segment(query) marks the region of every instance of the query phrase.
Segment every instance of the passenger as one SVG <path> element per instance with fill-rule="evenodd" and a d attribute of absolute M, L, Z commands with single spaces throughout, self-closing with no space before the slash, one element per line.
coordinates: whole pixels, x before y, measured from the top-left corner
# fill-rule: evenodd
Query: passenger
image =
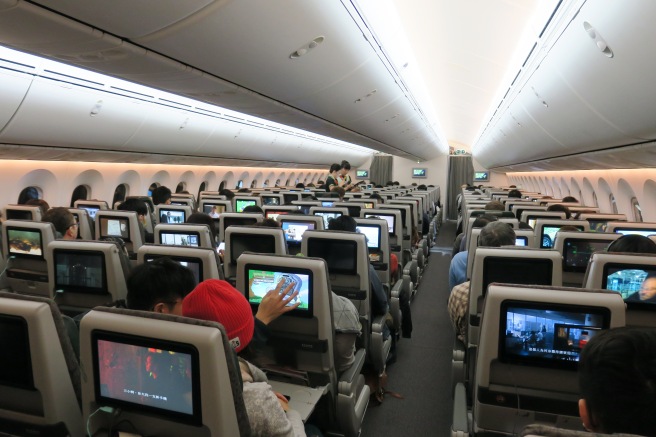
<path fill-rule="evenodd" d="M 41 216 L 43 217 L 50 208 L 49 203 L 42 199 L 29 199 L 25 204 L 25 205 L 30 206 L 37 206 L 40 208 Z"/>
<path fill-rule="evenodd" d="M 513 189 L 508 192 L 508 198 L 522 198 L 522 195 L 520 191 L 516 189 Z"/>
<path fill-rule="evenodd" d="M 151 197 L 154 205 L 161 205 L 159 204 L 167 205 L 171 205 L 171 196 L 172 194 L 170 189 L 164 186 L 160 186 L 152 191 L 152 195 Z"/>
<path fill-rule="evenodd" d="M 559 232 L 582 232 L 580 231 L 582 230 L 577 227 L 572 225 L 564 225 L 566 226 L 562 226 L 558 231 Z"/>
<path fill-rule="evenodd" d="M 567 206 L 560 204 L 552 204 L 547 207 L 547 211 L 550 212 L 564 212 L 565 214 L 565 219 L 570 219 L 571 217 L 571 212 Z"/>
<path fill-rule="evenodd" d="M 248 188 L 241 188 L 236 192 L 241 193 L 250 193 L 250 189 Z"/>
<path fill-rule="evenodd" d="M 655 254 L 656 254 L 656 243 L 649 238 L 641 235 L 624 235 L 613 242 L 607 247 L 607 252 L 618 253 Z"/>
<path fill-rule="evenodd" d="M 144 230 L 144 239 L 146 243 L 154 243 L 154 235 L 151 233 L 146 231 L 145 228 L 147 222 L 150 218 L 147 204 L 143 200 L 136 198 L 130 198 L 118 205 L 117 210 L 124 211 L 133 211 L 137 213 L 138 219 L 142 226 Z"/>
<path fill-rule="evenodd" d="M 187 218 L 186 223 L 193 224 L 204 224 L 208 226 L 210 230 L 211 236 L 212 241 L 216 248 L 218 244 L 218 237 L 216 229 L 216 225 L 214 219 L 208 214 L 200 212 L 193 213 Z"/>
<path fill-rule="evenodd" d="M 302 183 L 297 183 L 296 186 L 296 188 L 305 189 L 305 185 Z"/>
<path fill-rule="evenodd" d="M 375 199 L 377 200 L 377 204 L 379 205 L 384 203 L 384 200 L 382 196 L 379 196 L 381 195 L 377 193 L 373 193 L 368 197 L 371 199 Z"/>
<path fill-rule="evenodd" d="M 225 281 L 210 279 L 201 283 L 183 300 L 182 309 L 184 316 L 221 323 L 224 327 L 229 341 L 238 356 L 243 383 L 243 397 L 253 436 L 305 436 L 304 425 L 298 412 L 290 409 L 286 398 L 274 392 L 269 384 L 266 375 L 258 368 L 241 357 L 249 355 L 248 347 L 254 335 L 254 323 L 250 305 L 242 293 L 238 291 Z"/>
<path fill-rule="evenodd" d="M 231 200 L 235 197 L 235 193 L 228 189 L 223 189 L 219 191 L 219 194 L 225 196 L 227 200 Z"/>
<path fill-rule="evenodd" d="M 68 240 L 74 240 L 77 238 L 78 230 L 78 224 L 73 214 L 66 207 L 55 207 L 48 210 L 46 214 L 42 218 L 42 222 L 49 222 L 54 225 L 57 239 Z"/>
<path fill-rule="evenodd" d="M 271 218 L 266 218 L 260 222 L 257 222 L 251 226 L 258 227 L 265 227 L 280 228 L 281 224 L 277 221 Z"/>
<path fill-rule="evenodd" d="M 241 211 L 244 213 L 253 213 L 264 214 L 264 212 L 262 208 L 260 206 L 256 205 L 248 205 Z"/>
<path fill-rule="evenodd" d="M 656 274 L 650 274 L 642 282 L 640 290 L 628 296 L 625 301 L 637 302 L 652 303 L 656 303 Z"/>
<path fill-rule="evenodd" d="M 563 204 L 564 203 L 578 203 L 579 201 L 575 197 L 571 196 L 567 196 L 562 199 Z"/>
<path fill-rule="evenodd" d="M 505 210 L 505 206 L 499 201 L 489 201 L 484 207 L 485 210 L 492 211 L 503 211 Z"/>
<path fill-rule="evenodd" d="M 467 330 L 467 317 L 469 305 L 469 290 L 470 282 L 466 281 L 454 286 L 451 291 L 448 301 L 448 309 L 450 318 L 459 340 L 464 341 Z M 507 223 L 496 221 L 488 224 L 482 229 L 479 238 L 479 247 L 497 247 L 511 245 L 515 244 L 516 237 L 513 228 Z M 464 268 L 464 272 L 459 273 L 460 277 L 466 277 L 467 265 L 465 261 Z M 450 273 L 450 282 L 451 280 L 451 271 Z M 463 269 L 463 267 L 458 268 Z"/>
<path fill-rule="evenodd" d="M 600 332 L 594 336 L 581 352 L 579 367 L 579 383 L 581 394 L 579 402 L 579 413 L 585 428 L 592 432 L 612 434 L 619 433 L 626 433 L 644 436 L 656 436 L 656 358 L 656 329 L 616 328 Z"/>
<path fill-rule="evenodd" d="M 452 259 L 451 264 L 453 265 L 456 255 L 460 253 L 466 253 L 467 243 L 467 239 L 465 233 L 460 233 L 456 238 L 454 242 L 454 246 L 452 252 Z M 472 229 L 481 228 L 493 221 L 497 221 L 498 217 L 491 215 L 484 214 L 476 218 L 472 224 Z M 464 261 L 459 258 L 464 258 L 465 266 L 467 263 L 467 254 L 463 255 L 460 255 L 456 263 Z"/>
<path fill-rule="evenodd" d="M 339 187 L 333 187 L 332 192 L 337 194 L 340 202 L 344 201 L 344 197 L 346 193 L 346 189 L 343 187 L 337 186 Z"/>

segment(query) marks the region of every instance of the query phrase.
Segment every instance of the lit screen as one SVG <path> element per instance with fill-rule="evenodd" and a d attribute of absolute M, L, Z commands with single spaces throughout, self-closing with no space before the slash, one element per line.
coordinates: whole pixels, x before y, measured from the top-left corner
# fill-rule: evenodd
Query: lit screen
<path fill-rule="evenodd" d="M 79 293 L 102 294 L 107 292 L 105 265 L 104 255 L 100 252 L 82 251 L 72 251 L 59 249 L 55 249 L 54 253 L 55 275 L 55 290 L 58 291 Z"/>
<path fill-rule="evenodd" d="M 563 271 L 585 272 L 590 258 L 593 252 L 605 250 L 610 243 L 610 241 L 590 239 L 571 239 L 569 238 L 565 240 L 563 248 Z"/>
<path fill-rule="evenodd" d="M 170 223 L 179 224 L 184 223 L 186 219 L 185 216 L 185 212 L 181 210 L 160 209 L 159 211 L 160 219 L 160 223 Z"/>
<path fill-rule="evenodd" d="M 329 222 L 333 219 L 341 216 L 343 214 L 340 212 L 322 212 L 316 211 L 315 210 L 314 215 L 320 216 L 323 218 L 324 224 L 324 229 L 328 229 Z"/>
<path fill-rule="evenodd" d="M 366 218 L 380 218 L 385 220 L 388 224 L 388 228 L 389 234 L 394 234 L 395 215 L 387 215 L 375 213 L 365 213 L 364 216 Z"/>
<path fill-rule="evenodd" d="M 424 168 L 413 168 L 413 170 L 412 177 L 417 178 L 419 177 L 420 178 L 426 177 L 426 169 Z"/>
<path fill-rule="evenodd" d="M 515 244 L 515 246 L 519 246 L 523 247 L 527 246 L 528 242 L 528 237 L 523 237 L 519 236 L 521 237 L 516 237 Z"/>
<path fill-rule="evenodd" d="M 365 235 L 367 242 L 367 247 L 370 249 L 380 249 L 380 227 L 373 225 L 367 225 L 361 224 L 356 227 L 356 231 L 361 233 Z"/>
<path fill-rule="evenodd" d="M 624 300 L 635 303 L 656 303 L 656 277 L 656 266 L 632 266 L 617 264 L 607 264 L 604 268 L 604 279 L 602 283 L 602 288 L 619 292 Z"/>
<path fill-rule="evenodd" d="M 291 306 L 300 300 L 301 304 L 296 309 L 308 311 L 309 307 L 310 295 L 309 296 L 310 285 L 309 274 L 298 274 L 286 272 L 281 272 L 273 270 L 248 270 L 249 287 L 248 296 L 249 302 L 253 304 L 259 304 L 267 293 L 271 290 L 275 289 L 278 283 L 283 280 L 285 281 L 282 290 L 292 284 L 294 284 L 290 292 L 298 291 L 298 296 L 286 305 Z"/>
<path fill-rule="evenodd" d="M 41 231 L 37 230 L 18 229 L 8 228 L 7 231 L 9 255 L 13 255 L 21 257 L 28 257 L 43 258 L 43 253 Z"/>
<path fill-rule="evenodd" d="M 78 204 L 77 207 L 78 208 L 86 210 L 89 216 L 92 220 L 95 220 L 96 213 L 100 210 L 100 206 L 84 205 Z"/>
<path fill-rule="evenodd" d="M 219 218 L 221 213 L 225 212 L 225 205 L 221 204 L 213 204 L 205 203 L 203 206 L 203 212 L 209 215 L 213 218 Z"/>
<path fill-rule="evenodd" d="M 235 202 L 236 212 L 242 213 L 241 212 L 248 206 L 254 206 L 257 204 L 256 200 L 237 199 Z"/>
<path fill-rule="evenodd" d="M 333 206 L 335 202 L 333 201 L 321 201 L 322 208 L 323 207 L 333 207 Z"/>
<path fill-rule="evenodd" d="M 185 257 L 178 257 L 167 255 L 165 256 L 191 270 L 194 276 L 196 283 L 197 284 L 203 281 L 202 262 L 200 259 L 197 259 Z M 146 262 L 150 262 L 158 258 L 161 258 L 162 256 L 145 255 L 144 260 Z"/>
<path fill-rule="evenodd" d="M 100 217 L 100 237 L 107 237 L 109 236 L 114 237 L 120 237 L 125 240 L 129 240 L 130 236 L 129 228 L 128 219 L 123 217 Z"/>
<path fill-rule="evenodd" d="M 545 225 L 542 227 L 541 242 L 540 248 L 553 248 L 555 241 L 556 235 L 560 228 L 566 225 Z M 583 226 L 575 226 L 578 230 L 583 231 Z"/>
<path fill-rule="evenodd" d="M 629 228 L 615 228 L 614 232 L 624 235 L 641 235 L 647 237 L 654 235 L 656 235 L 656 229 L 651 229 Z"/>
<path fill-rule="evenodd" d="M 311 222 L 300 222 L 288 221 L 286 220 L 282 222 L 282 228 L 284 232 L 285 238 L 288 243 L 296 244 L 300 244 L 302 240 L 303 233 L 307 230 L 315 230 L 315 224 Z"/>
<path fill-rule="evenodd" d="M 289 211 L 271 210 L 267 210 L 265 213 L 265 217 L 270 219 L 277 220 L 280 215 L 285 215 L 289 213 Z"/>
<path fill-rule="evenodd" d="M 270 206 L 275 206 L 280 205 L 280 200 L 278 197 L 266 196 L 261 196 L 262 201 L 263 205 Z"/>
<path fill-rule="evenodd" d="M 160 244 L 183 246 L 187 246 L 200 247 L 200 238 L 198 233 L 171 232 L 163 231 L 160 234 Z"/>

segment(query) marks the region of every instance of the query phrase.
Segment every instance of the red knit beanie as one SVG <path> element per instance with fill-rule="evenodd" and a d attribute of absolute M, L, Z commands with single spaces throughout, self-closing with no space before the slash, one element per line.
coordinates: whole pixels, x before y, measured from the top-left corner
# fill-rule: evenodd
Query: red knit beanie
<path fill-rule="evenodd" d="M 243 295 L 226 281 L 214 279 L 210 279 L 202 282 L 190 293 L 183 299 L 183 316 L 221 323 L 225 328 L 229 340 L 234 350 L 238 353 L 247 346 L 253 337 L 254 327 L 254 319 L 250 305 Z"/>

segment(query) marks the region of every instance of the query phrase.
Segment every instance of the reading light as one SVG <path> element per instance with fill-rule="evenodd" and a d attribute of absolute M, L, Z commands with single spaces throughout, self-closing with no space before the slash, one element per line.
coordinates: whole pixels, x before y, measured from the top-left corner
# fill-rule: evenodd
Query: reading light
<path fill-rule="evenodd" d="M 319 45 L 325 40 L 325 36 L 318 36 L 300 48 L 290 54 L 289 59 L 296 59 L 301 57 L 307 54 L 311 50 L 315 48 Z"/>

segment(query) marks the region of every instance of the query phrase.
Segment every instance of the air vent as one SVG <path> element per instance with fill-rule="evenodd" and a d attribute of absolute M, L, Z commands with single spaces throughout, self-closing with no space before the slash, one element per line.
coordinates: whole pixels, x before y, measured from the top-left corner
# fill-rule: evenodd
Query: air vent
<path fill-rule="evenodd" d="M 325 38 L 324 36 L 318 36 L 308 43 L 291 53 L 289 57 L 291 59 L 297 59 L 305 55 L 310 51 L 317 47 L 319 45 L 324 42 Z"/>
<path fill-rule="evenodd" d="M 610 58 L 613 58 L 614 54 L 606 42 L 594 27 L 587 22 L 584 22 L 583 25 L 584 29 L 590 38 L 594 41 L 596 46 L 604 55 Z"/>

